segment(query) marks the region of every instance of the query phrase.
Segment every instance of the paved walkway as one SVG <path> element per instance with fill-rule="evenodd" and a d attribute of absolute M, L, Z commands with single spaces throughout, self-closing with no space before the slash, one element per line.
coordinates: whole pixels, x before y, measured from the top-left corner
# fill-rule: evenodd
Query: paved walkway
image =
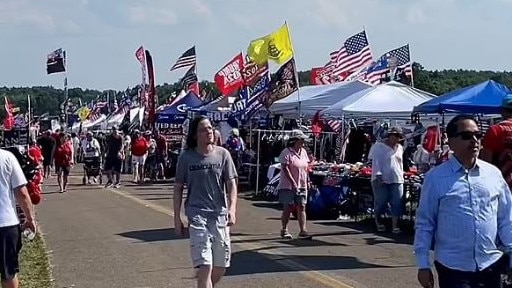
<path fill-rule="evenodd" d="M 172 230 L 172 187 L 168 184 L 138 186 L 128 183 L 119 189 L 106 189 L 99 186 L 81 186 L 81 177 L 73 176 L 67 193 L 59 194 L 53 179 L 47 180 L 44 199 L 37 209 L 37 215 L 51 253 L 56 288 L 73 287 L 95 288 L 116 287 L 122 288 L 149 287 L 194 287 L 193 271 L 190 267 L 188 239 L 176 239 Z M 309 229 L 315 236 L 313 241 L 284 241 L 279 238 L 280 214 L 273 203 L 252 201 L 240 195 L 238 225 L 232 230 L 233 246 L 233 265 L 219 287 L 334 287 L 403 288 L 418 287 L 409 236 L 391 240 L 393 234 L 378 236 L 371 231 L 363 231 L 358 225 L 333 221 L 319 221 L 310 224 Z M 292 222 L 291 231 L 298 228 L 296 223 Z"/>

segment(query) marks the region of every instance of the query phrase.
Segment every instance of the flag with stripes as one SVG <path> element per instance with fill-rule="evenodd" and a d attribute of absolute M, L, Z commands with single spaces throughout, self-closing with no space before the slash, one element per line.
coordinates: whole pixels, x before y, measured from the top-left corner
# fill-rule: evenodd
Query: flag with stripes
<path fill-rule="evenodd" d="M 196 55 L 195 46 L 193 46 L 182 54 L 177 60 L 175 64 L 171 67 L 170 71 L 191 66 L 195 66 L 196 62 Z"/>
<path fill-rule="evenodd" d="M 342 81 L 352 73 L 360 68 L 372 63 L 373 59 L 370 47 L 366 35 L 365 31 L 363 31 L 350 37 L 346 40 L 341 48 L 337 51 L 330 53 L 330 62 L 325 67 L 325 73 L 330 74 L 332 80 Z"/>
<path fill-rule="evenodd" d="M 198 82 L 198 80 L 197 76 L 195 72 L 195 66 L 192 66 L 185 74 L 181 80 L 180 81 L 180 86 L 183 90 L 188 91 L 190 90 L 190 86 Z"/>
<path fill-rule="evenodd" d="M 48 54 L 46 64 L 47 68 L 47 74 L 52 74 L 56 73 L 65 72 L 66 70 L 66 51 L 65 51 L 61 48 L 58 49 Z M 67 81 L 66 78 L 65 81 Z"/>
<path fill-rule="evenodd" d="M 370 83 L 376 85 L 381 83 L 383 78 L 389 78 L 389 80 L 394 80 L 398 74 L 403 72 L 408 77 L 412 76 L 412 69 L 411 65 L 409 45 L 408 44 L 403 46 L 396 49 L 390 51 L 381 56 L 377 62 L 371 65 L 368 69 L 366 73 L 365 80 Z"/>
<path fill-rule="evenodd" d="M 342 126 L 342 121 L 338 120 L 329 120 L 328 119 L 327 124 L 334 132 L 339 132 Z"/>

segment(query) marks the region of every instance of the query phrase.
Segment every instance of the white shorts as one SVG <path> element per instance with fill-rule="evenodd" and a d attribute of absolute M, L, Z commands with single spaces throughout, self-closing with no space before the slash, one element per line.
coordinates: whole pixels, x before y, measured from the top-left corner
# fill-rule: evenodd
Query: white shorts
<path fill-rule="evenodd" d="M 231 245 L 229 229 L 227 225 L 227 215 L 222 215 L 216 219 L 211 219 L 197 215 L 189 219 L 189 229 L 191 249 L 191 257 L 194 268 L 205 265 L 210 266 L 227 268 L 230 266 L 231 254 Z"/>
<path fill-rule="evenodd" d="M 132 162 L 133 164 L 144 165 L 147 155 L 139 156 L 132 155 Z"/>

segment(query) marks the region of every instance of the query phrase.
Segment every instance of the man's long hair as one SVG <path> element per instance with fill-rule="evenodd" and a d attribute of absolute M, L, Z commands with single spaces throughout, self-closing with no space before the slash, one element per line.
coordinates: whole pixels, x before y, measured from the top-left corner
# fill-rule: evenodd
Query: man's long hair
<path fill-rule="evenodd" d="M 189 130 L 186 139 L 186 149 L 195 149 L 197 146 L 197 132 L 199 123 L 204 120 L 208 120 L 208 118 L 204 116 L 198 116 L 191 121 L 189 125 Z"/>

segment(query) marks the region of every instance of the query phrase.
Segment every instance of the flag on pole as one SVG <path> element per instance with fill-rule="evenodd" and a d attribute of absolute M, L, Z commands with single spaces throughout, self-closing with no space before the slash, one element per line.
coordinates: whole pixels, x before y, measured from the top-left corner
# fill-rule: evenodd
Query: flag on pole
<path fill-rule="evenodd" d="M 183 90 L 188 91 L 190 90 L 190 86 L 196 83 L 198 83 L 198 79 L 196 74 L 195 71 L 195 66 L 192 66 L 185 74 L 181 80 L 180 81 L 180 86 Z"/>
<path fill-rule="evenodd" d="M 411 65 L 409 45 L 408 44 L 403 46 L 396 49 L 390 51 L 381 56 L 377 61 L 368 68 L 365 78 L 367 82 L 376 85 L 381 83 L 381 79 L 387 75 L 389 75 L 390 80 L 394 80 L 396 75 L 399 73 L 403 73 L 409 77 L 412 75 L 412 69 Z"/>
<path fill-rule="evenodd" d="M 60 48 L 48 54 L 46 64 L 47 75 L 56 73 L 65 72 L 66 70 L 66 63 L 65 65 L 66 57 L 66 52 L 61 49 L 63 48 Z"/>
<path fill-rule="evenodd" d="M 264 64 L 266 61 L 271 60 L 280 65 L 290 60 L 293 56 L 293 48 L 287 25 L 286 23 L 277 30 L 271 34 L 251 41 L 247 50 L 247 55 L 249 59 L 257 64 Z"/>
<path fill-rule="evenodd" d="M 196 55 L 195 46 L 193 46 L 182 54 L 177 60 L 175 64 L 171 67 L 170 71 L 171 71 L 182 68 L 191 66 L 195 66 L 196 62 Z"/>
<path fill-rule="evenodd" d="M 326 65 L 325 70 L 331 75 L 331 79 L 342 81 L 350 75 L 351 73 L 371 64 L 373 60 L 371 50 L 367 39 L 366 32 L 363 31 L 350 37 L 346 40 L 341 48 L 337 51 L 330 53 L 330 62 Z"/>

